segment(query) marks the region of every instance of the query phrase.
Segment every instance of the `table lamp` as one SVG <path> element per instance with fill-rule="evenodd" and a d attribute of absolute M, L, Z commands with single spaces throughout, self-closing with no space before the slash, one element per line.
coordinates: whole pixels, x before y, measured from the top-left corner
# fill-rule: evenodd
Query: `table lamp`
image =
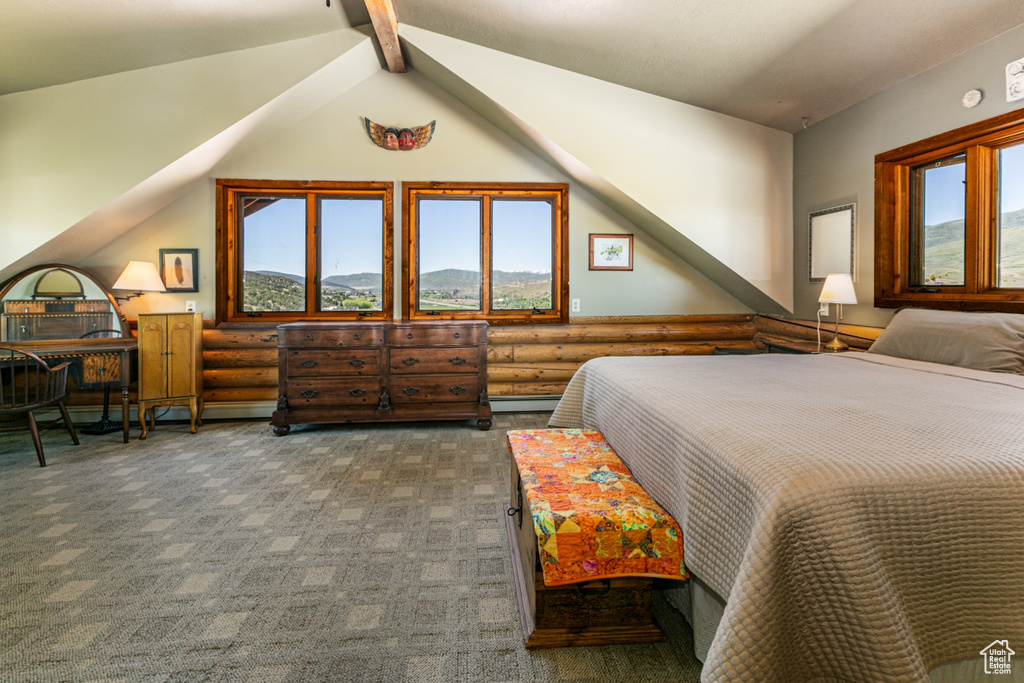
<path fill-rule="evenodd" d="M 134 292 L 125 297 L 114 297 L 119 301 L 123 301 L 140 296 L 145 292 L 154 291 L 167 291 L 153 262 L 129 261 L 119 277 L 111 288 L 117 290 L 126 290 Z"/>
<path fill-rule="evenodd" d="M 833 352 L 842 351 L 850 347 L 838 338 L 838 327 L 842 314 L 842 304 L 858 304 L 851 275 L 843 273 L 830 273 L 826 278 L 819 299 L 819 303 L 831 303 L 836 304 L 835 326 L 835 334 L 833 339 L 824 346 L 825 350 Z"/>

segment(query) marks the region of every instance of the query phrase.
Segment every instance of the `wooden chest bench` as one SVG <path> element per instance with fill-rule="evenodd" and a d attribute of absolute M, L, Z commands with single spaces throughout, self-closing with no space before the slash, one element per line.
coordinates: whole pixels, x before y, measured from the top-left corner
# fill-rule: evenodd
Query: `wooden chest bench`
<path fill-rule="evenodd" d="M 651 607 L 653 578 L 644 576 L 618 576 L 562 585 L 546 585 L 542 571 L 531 508 L 516 461 L 513 445 L 515 431 L 510 433 L 509 447 L 512 458 L 511 468 L 510 501 L 505 507 L 505 520 L 511 553 L 517 600 L 525 644 L 527 648 L 650 642 L 662 641 L 666 638 L 653 618 Z"/>

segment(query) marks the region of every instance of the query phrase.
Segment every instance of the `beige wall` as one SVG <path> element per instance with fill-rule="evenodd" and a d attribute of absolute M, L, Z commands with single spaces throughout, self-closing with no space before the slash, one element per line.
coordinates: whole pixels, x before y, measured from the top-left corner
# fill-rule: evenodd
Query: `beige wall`
<path fill-rule="evenodd" d="M 400 28 L 414 64 L 428 61 L 429 75 L 464 100 L 475 102 L 495 120 L 503 121 L 505 130 L 537 146 L 560 167 L 629 217 L 635 215 L 647 231 L 746 302 L 786 309 L 792 308 L 792 232 L 790 223 L 792 191 L 792 135 L 777 130 L 405 25 Z M 745 296 L 738 280 L 757 289 L 764 296 Z"/>
<path fill-rule="evenodd" d="M 794 146 L 794 270 L 795 318 L 814 319 L 821 285 L 807 283 L 808 213 L 851 202 L 857 202 L 856 291 L 859 305 L 844 307 L 844 321 L 853 324 L 885 326 L 893 311 L 874 308 L 874 155 L 888 150 L 1022 107 L 1024 102 L 1007 103 L 1005 95 L 1005 65 L 1024 56 L 1024 27 L 1018 27 L 930 70 L 870 98 L 796 134 Z M 962 95 L 973 88 L 983 90 L 984 100 L 972 110 L 962 107 Z"/>
<path fill-rule="evenodd" d="M 566 182 L 570 181 L 482 118 L 414 71 L 402 75 L 379 71 L 250 152 L 228 155 L 185 195 L 78 264 L 111 283 L 127 260 L 156 260 L 160 248 L 198 248 L 200 252 L 200 292 L 196 294 L 148 294 L 125 304 L 125 314 L 168 309 L 183 310 L 185 300 L 194 299 L 209 318 L 214 312 L 215 178 L 245 178 L 395 181 L 395 215 L 398 236 L 401 223 L 401 180 Z M 748 312 L 745 307 L 577 185 L 570 183 L 570 297 L 582 299 L 580 315 L 638 315 Z M 635 255 L 633 272 L 591 272 L 587 268 L 588 233 L 635 233 Z M 386 124 L 421 125 L 436 119 L 437 127 L 432 141 L 425 149 L 395 153 L 375 147 L 365 133 L 361 116 Z"/>
<path fill-rule="evenodd" d="M 581 300 L 580 316 L 758 312 L 759 306 L 790 308 L 792 296 L 791 135 L 491 51 L 486 65 L 469 44 L 417 34 L 419 55 L 426 49 L 446 63 L 461 55 L 459 78 L 415 68 L 405 75 L 382 71 L 366 31 L 350 29 L 305 39 L 0 97 L 0 227 L 7 247 L 0 255 L 0 280 L 27 266 L 57 260 L 93 270 L 111 284 L 128 260 L 156 260 L 159 248 L 199 248 L 200 290 L 197 294 L 149 294 L 128 303 L 126 313 L 182 307 L 191 298 L 212 317 L 214 302 L 214 182 L 217 177 L 395 181 L 396 226 L 400 226 L 402 180 L 543 181 L 570 183 L 570 296 Z M 430 146 L 413 152 L 387 152 L 372 145 L 364 132 L 362 115 L 386 124 L 421 125 L 436 119 L 437 131 Z M 632 273 L 587 270 L 588 233 L 633 233 L 636 251 Z M 486 103 L 450 86 L 477 80 L 481 64 L 493 77 Z M 518 132 L 494 123 L 494 110 L 514 111 L 526 127 Z"/>
<path fill-rule="evenodd" d="M 0 225 L 5 245 L 0 257 L 0 280 L 21 268 L 53 260 L 67 261 L 84 256 L 182 194 L 224 154 L 255 141 L 317 107 L 379 68 L 369 39 L 362 31 L 345 30 L 312 38 L 148 68 L 0 97 Z"/>

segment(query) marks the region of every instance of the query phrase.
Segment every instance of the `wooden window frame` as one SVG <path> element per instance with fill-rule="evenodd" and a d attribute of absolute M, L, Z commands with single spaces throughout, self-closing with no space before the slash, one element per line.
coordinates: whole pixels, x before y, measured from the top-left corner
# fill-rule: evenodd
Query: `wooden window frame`
<path fill-rule="evenodd" d="M 947 309 L 1024 312 L 1024 288 L 998 288 L 996 278 L 998 234 L 998 178 L 997 161 L 999 148 L 1024 142 L 1024 108 L 885 152 L 875 157 L 875 279 L 874 306 L 882 308 L 913 306 Z M 965 249 L 964 286 L 928 287 L 913 285 L 911 242 L 914 225 L 913 168 L 959 154 L 966 154 Z"/>
<path fill-rule="evenodd" d="M 256 323 L 302 321 L 387 320 L 393 319 L 394 254 L 393 249 L 393 182 L 290 181 L 272 180 L 216 179 L 216 323 Z M 242 242 L 237 206 L 239 196 L 255 194 L 305 196 L 307 205 L 306 215 L 307 219 L 305 239 L 306 263 L 305 311 L 249 312 L 240 309 L 240 269 L 242 265 Z M 318 295 L 320 277 L 319 230 L 320 217 L 316 209 L 318 197 L 380 198 L 383 202 L 382 231 L 383 262 L 382 311 L 318 311 Z"/>
<path fill-rule="evenodd" d="M 470 183 L 448 182 L 403 182 L 403 243 L 402 264 L 403 318 L 407 320 L 485 320 L 492 324 L 568 323 L 568 185 L 564 183 Z M 444 311 L 420 312 L 416 307 L 418 284 L 418 220 L 417 199 L 423 197 L 465 197 L 482 198 L 483 208 L 481 231 L 482 270 L 481 275 L 481 311 Z M 552 309 L 543 311 L 495 310 L 490 309 L 491 285 L 491 243 L 490 206 L 491 198 L 543 198 L 553 201 L 556 223 L 552 238 Z"/>

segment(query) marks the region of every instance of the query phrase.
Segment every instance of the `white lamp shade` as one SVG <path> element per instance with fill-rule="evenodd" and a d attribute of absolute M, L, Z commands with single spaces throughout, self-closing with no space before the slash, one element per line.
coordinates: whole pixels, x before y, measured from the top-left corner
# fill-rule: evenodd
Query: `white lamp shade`
<path fill-rule="evenodd" d="M 113 285 L 112 289 L 141 292 L 148 291 L 167 291 L 153 262 L 130 261 L 117 280 Z"/>
<path fill-rule="evenodd" d="M 832 273 L 827 276 L 825 281 L 818 301 L 822 303 L 849 304 L 858 304 L 851 275 L 843 273 Z"/>

